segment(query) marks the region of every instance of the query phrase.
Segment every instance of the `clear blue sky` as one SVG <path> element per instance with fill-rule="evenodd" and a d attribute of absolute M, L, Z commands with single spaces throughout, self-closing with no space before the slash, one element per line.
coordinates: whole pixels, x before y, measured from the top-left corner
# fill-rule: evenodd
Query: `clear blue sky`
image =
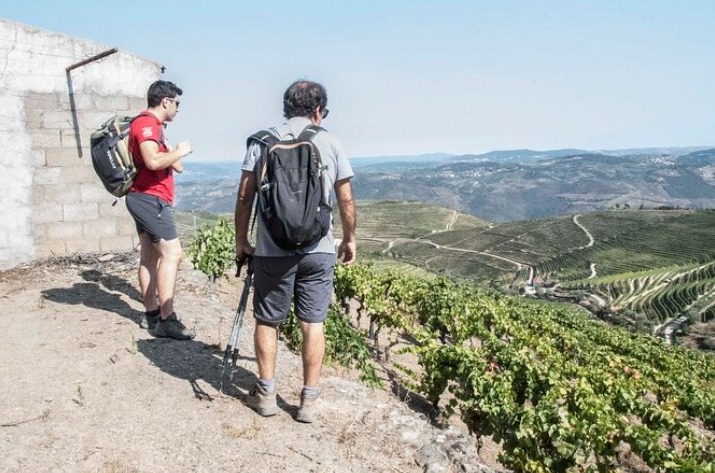
<path fill-rule="evenodd" d="M 243 154 L 246 135 L 282 120 L 282 91 L 296 78 L 318 80 L 328 88 L 330 115 L 323 125 L 340 138 L 351 156 L 407 155 L 437 152 L 460 154 L 523 148 L 538 150 L 565 148 L 598 149 L 715 145 L 715 0 L 536 0 L 406 1 L 372 0 L 354 1 L 131 1 L 121 2 L 27 0 L 2 3 L 0 17 L 103 43 L 166 65 L 165 77 L 184 89 L 181 112 L 168 131 L 172 140 L 190 139 L 196 149 L 191 159 L 210 160 L 238 159 Z"/>

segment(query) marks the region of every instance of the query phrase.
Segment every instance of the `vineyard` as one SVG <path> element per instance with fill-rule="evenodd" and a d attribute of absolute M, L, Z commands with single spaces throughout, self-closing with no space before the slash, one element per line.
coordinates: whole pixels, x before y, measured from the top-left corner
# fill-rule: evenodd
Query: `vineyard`
<path fill-rule="evenodd" d="M 474 217 L 439 207 L 412 202 L 384 201 L 365 201 L 358 204 L 359 221 L 358 234 L 360 259 L 407 267 L 416 266 L 435 274 L 501 289 L 516 291 L 530 284 L 534 276 L 538 284 L 533 292 L 541 297 L 548 296 L 548 285 L 557 285 L 559 291 L 570 293 L 572 300 L 593 301 L 591 294 L 606 303 L 591 310 L 608 310 L 608 321 L 658 334 L 669 321 L 685 316 L 691 323 L 707 322 L 715 316 L 715 280 L 712 276 L 712 266 L 692 271 L 715 260 L 715 212 L 680 210 L 659 211 L 633 210 L 606 211 L 534 221 L 522 221 L 494 225 Z M 201 227 L 217 222 L 218 216 L 195 214 L 178 214 L 177 221 L 185 245 L 197 237 Z"/>
<path fill-rule="evenodd" d="M 710 265 L 700 271 L 691 271 L 715 259 L 715 211 L 671 210 L 667 211 L 631 210 L 606 211 L 534 221 L 521 221 L 495 225 L 449 209 L 413 202 L 383 201 L 363 201 L 358 204 L 359 223 L 358 228 L 359 252 L 361 260 L 379 262 L 384 266 L 417 267 L 434 274 L 516 292 L 537 280 L 534 295 L 548 297 L 548 287 L 557 286 L 559 291 L 569 293 L 572 301 L 581 300 L 587 305 L 599 297 L 602 303 L 588 306 L 594 311 L 607 310 L 606 320 L 657 335 L 673 320 L 684 317 L 692 323 L 707 322 L 715 317 L 715 279 Z M 176 216 L 180 234 L 186 248 L 200 234 L 201 228 L 218 222 L 218 216 L 181 213 Z M 336 227 L 338 239 L 340 226 L 336 212 Z"/>
<path fill-rule="evenodd" d="M 431 271 L 484 283 L 497 279 L 518 286 L 528 282 L 529 271 L 524 271 L 517 265 L 534 267 L 536 276 L 543 280 L 572 281 L 590 277 L 593 264 L 598 276 L 648 270 L 667 266 L 707 261 L 715 257 L 715 235 L 711 230 L 715 225 L 715 212 L 679 210 L 667 211 L 624 210 L 594 212 L 578 216 L 578 224 L 574 216 L 555 217 L 543 220 L 513 222 L 495 225 L 478 220 L 468 222 L 463 214 L 458 214 L 463 224 L 444 229 L 450 211 L 415 203 L 378 202 L 364 204 L 359 209 L 361 220 L 368 228 L 359 228 L 359 239 L 371 248 L 379 249 L 378 253 L 423 266 L 428 262 Z M 432 251 L 431 258 L 424 257 L 429 243 L 441 251 Z M 447 256 L 450 251 L 461 257 L 455 266 L 455 260 Z M 514 261 L 507 265 L 495 263 L 495 258 Z M 423 245 L 413 245 L 418 239 Z"/>
<path fill-rule="evenodd" d="M 472 231 L 486 227 L 488 223 L 470 215 L 458 213 L 445 208 L 413 202 L 391 201 L 360 201 L 357 205 L 357 211 L 360 219 L 359 226 L 360 238 L 365 240 L 376 239 L 382 242 L 383 249 L 387 246 L 387 242 L 392 239 L 414 239 L 438 231 L 445 230 L 449 225 L 449 229 L 458 231 L 464 229 Z M 334 227 L 340 230 L 339 217 L 337 211 L 335 215 L 336 221 Z"/>
<path fill-rule="evenodd" d="M 695 263 L 687 265 L 668 267 L 660 269 L 614 275 L 591 279 L 583 279 L 562 284 L 562 288 L 574 290 L 587 290 L 604 298 L 616 312 L 620 308 L 627 308 L 634 312 L 645 315 L 656 331 L 665 323 L 686 313 L 692 323 L 703 323 L 715 318 L 715 263 Z"/>
<path fill-rule="evenodd" d="M 557 256 L 536 265 L 536 270 L 543 278 L 564 281 L 559 285 L 562 290 L 586 291 L 604 299 L 613 319 L 621 323 L 659 334 L 667 324 L 683 316 L 692 323 L 707 322 L 715 316 L 715 269 L 711 263 L 715 256 L 715 235 L 712 231 L 715 220 L 715 212 L 669 211 L 662 212 L 646 211 L 624 212 L 598 212 L 581 216 L 580 222 L 589 230 L 595 242 L 593 246 Z"/>
<path fill-rule="evenodd" d="M 593 246 L 570 252 L 565 252 L 551 259 L 540 262 L 537 266 L 537 272 L 547 278 L 562 280 L 573 280 L 588 277 L 590 262 L 596 265 L 599 276 L 644 270 L 694 262 L 703 262 L 711 260 L 715 257 L 715 235 L 712 231 L 715 220 L 715 211 L 612 211 L 585 214 L 580 217 L 580 222 L 591 234 L 596 242 Z"/>
<path fill-rule="evenodd" d="M 493 225 L 479 222 L 437 230 L 448 218 L 445 208 L 429 226 L 424 216 L 436 210 L 415 204 L 399 203 L 398 207 L 420 213 L 420 219 L 413 219 L 409 232 L 393 233 L 396 237 L 367 239 L 359 235 L 369 254 L 377 258 L 391 257 L 396 261 L 413 264 L 437 274 L 502 289 L 518 290 L 532 283 L 532 278 L 550 287 L 556 285 L 561 292 L 570 292 L 572 301 L 593 294 L 607 303 L 593 310 L 609 310 L 609 320 L 645 331 L 658 333 L 671 320 L 684 316 L 693 323 L 706 322 L 715 317 L 715 281 L 707 270 L 689 271 L 715 260 L 715 212 L 682 210 L 656 211 L 625 210 L 596 212 L 575 216 L 565 216 L 536 221 L 524 221 Z M 394 203 L 367 203 L 364 208 L 376 236 L 379 228 L 397 228 L 382 220 L 394 217 Z M 549 290 L 536 287 L 534 293 L 543 297 Z"/>
<path fill-rule="evenodd" d="M 565 304 L 551 304 L 502 295 L 426 271 L 439 258 L 456 268 L 474 264 L 474 269 L 497 278 L 511 263 L 474 250 L 423 251 L 429 245 L 441 250 L 434 240 L 453 232 L 463 236 L 465 229 L 449 230 L 460 218 L 456 212 L 444 213 L 445 231 L 433 230 L 428 237 L 403 240 L 399 246 L 420 256 L 418 268 L 400 258 L 382 258 L 377 263 L 336 266 L 335 289 L 337 304 L 331 309 L 326 328 L 327 358 L 359 368 L 370 385 L 378 382 L 372 356 L 382 359 L 400 387 L 422 396 L 446 417 L 456 413 L 477 438 L 488 437 L 502 446 L 500 461 L 510 469 L 527 472 L 630 471 L 715 472 L 715 358 L 700 352 L 666 344 L 657 339 L 603 323 Z M 684 309 L 707 317 L 715 303 L 715 263 L 707 261 L 563 282 L 564 289 L 598 293 L 613 305 L 620 304 L 653 314 L 654 325 L 672 319 Z M 634 235 L 646 235 L 652 215 L 632 217 L 625 213 L 613 212 L 552 220 L 553 225 L 519 223 L 491 228 L 465 219 L 477 231 L 503 238 L 497 246 L 520 245 L 525 256 L 538 240 L 550 242 L 543 251 L 552 251 L 565 236 L 592 225 L 594 233 L 569 243 L 570 253 L 559 255 L 565 261 L 574 253 L 598 254 L 604 241 L 636 241 Z M 197 267 L 213 278 L 222 277 L 233 255 L 233 227 L 226 218 L 217 218 L 213 227 L 207 222 L 197 232 L 186 252 Z M 688 231 L 701 250 L 707 243 L 707 225 L 698 220 L 682 225 L 682 238 Z M 692 257 L 694 246 L 683 240 L 664 260 Z M 673 241 L 674 229 L 649 239 L 643 246 L 652 249 Z M 296 327 L 286 325 L 284 333 L 293 346 L 299 344 Z M 477 269 L 476 256 L 490 262 Z M 608 218 L 622 219 L 623 226 L 614 225 Z M 675 219 L 691 217 L 686 211 Z M 401 232 L 414 232 L 408 225 Z"/>
<path fill-rule="evenodd" d="M 625 471 L 633 464 L 646 464 L 653 471 L 686 472 L 715 472 L 715 359 L 706 355 L 676 347 L 670 347 L 657 340 L 609 326 L 568 309 L 544 305 L 530 305 L 516 299 L 487 293 L 440 277 L 426 279 L 360 265 L 336 267 L 335 295 L 345 308 L 350 299 L 360 304 L 359 317 L 369 317 L 373 339 L 383 330 L 391 334 L 384 345 L 375 348 L 387 358 L 399 360 L 400 354 L 409 354 L 418 360 L 418 368 L 402 367 L 402 382 L 448 413 L 457 413 L 476 436 L 490 436 L 504 447 L 500 459 L 509 468 L 526 472 Z"/>

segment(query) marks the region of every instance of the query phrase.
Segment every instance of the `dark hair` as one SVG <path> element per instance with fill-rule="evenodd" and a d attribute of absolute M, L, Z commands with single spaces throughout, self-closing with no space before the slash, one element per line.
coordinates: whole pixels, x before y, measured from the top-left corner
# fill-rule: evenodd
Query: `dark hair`
<path fill-rule="evenodd" d="M 315 82 L 304 80 L 299 80 L 292 83 L 285 92 L 283 98 L 283 107 L 284 117 L 288 119 L 301 116 L 308 117 L 313 114 L 318 106 L 324 111 L 327 105 L 327 94 L 325 88 L 320 84 Z"/>
<path fill-rule="evenodd" d="M 148 107 L 151 108 L 158 106 L 164 98 L 174 98 L 181 95 L 183 90 L 170 81 L 158 80 L 151 84 L 148 90 L 147 99 Z"/>

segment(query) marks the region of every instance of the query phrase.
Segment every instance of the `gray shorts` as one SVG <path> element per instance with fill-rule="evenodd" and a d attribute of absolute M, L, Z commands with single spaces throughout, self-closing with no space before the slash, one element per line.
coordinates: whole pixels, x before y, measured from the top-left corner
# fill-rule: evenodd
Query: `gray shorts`
<path fill-rule="evenodd" d="M 253 257 L 254 281 L 254 293 L 253 300 L 254 316 L 258 322 L 273 326 L 279 325 L 286 320 L 293 299 L 298 319 L 308 323 L 321 323 L 325 321 L 328 307 L 332 299 L 333 287 L 333 272 L 337 256 L 328 252 L 277 257 Z"/>
<path fill-rule="evenodd" d="M 156 243 L 163 239 L 169 241 L 178 237 L 174 220 L 174 208 L 167 202 L 157 196 L 136 192 L 130 192 L 125 197 L 126 205 L 129 212 L 135 221 L 138 234 L 147 233 L 150 237 L 152 242 Z"/>

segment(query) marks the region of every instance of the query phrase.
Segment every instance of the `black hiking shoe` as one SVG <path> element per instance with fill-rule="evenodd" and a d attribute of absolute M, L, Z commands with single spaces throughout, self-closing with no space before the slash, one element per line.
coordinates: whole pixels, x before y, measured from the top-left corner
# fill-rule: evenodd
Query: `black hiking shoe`
<path fill-rule="evenodd" d="M 142 316 L 139 325 L 142 328 L 147 329 L 150 331 L 154 330 L 159 319 L 160 310 L 157 309 L 153 311 L 146 311 Z"/>
<path fill-rule="evenodd" d="M 153 333 L 155 337 L 171 338 L 181 340 L 193 339 L 196 335 L 194 331 L 189 329 L 177 318 L 175 313 L 173 313 L 166 319 L 159 319 L 156 324 Z"/>

